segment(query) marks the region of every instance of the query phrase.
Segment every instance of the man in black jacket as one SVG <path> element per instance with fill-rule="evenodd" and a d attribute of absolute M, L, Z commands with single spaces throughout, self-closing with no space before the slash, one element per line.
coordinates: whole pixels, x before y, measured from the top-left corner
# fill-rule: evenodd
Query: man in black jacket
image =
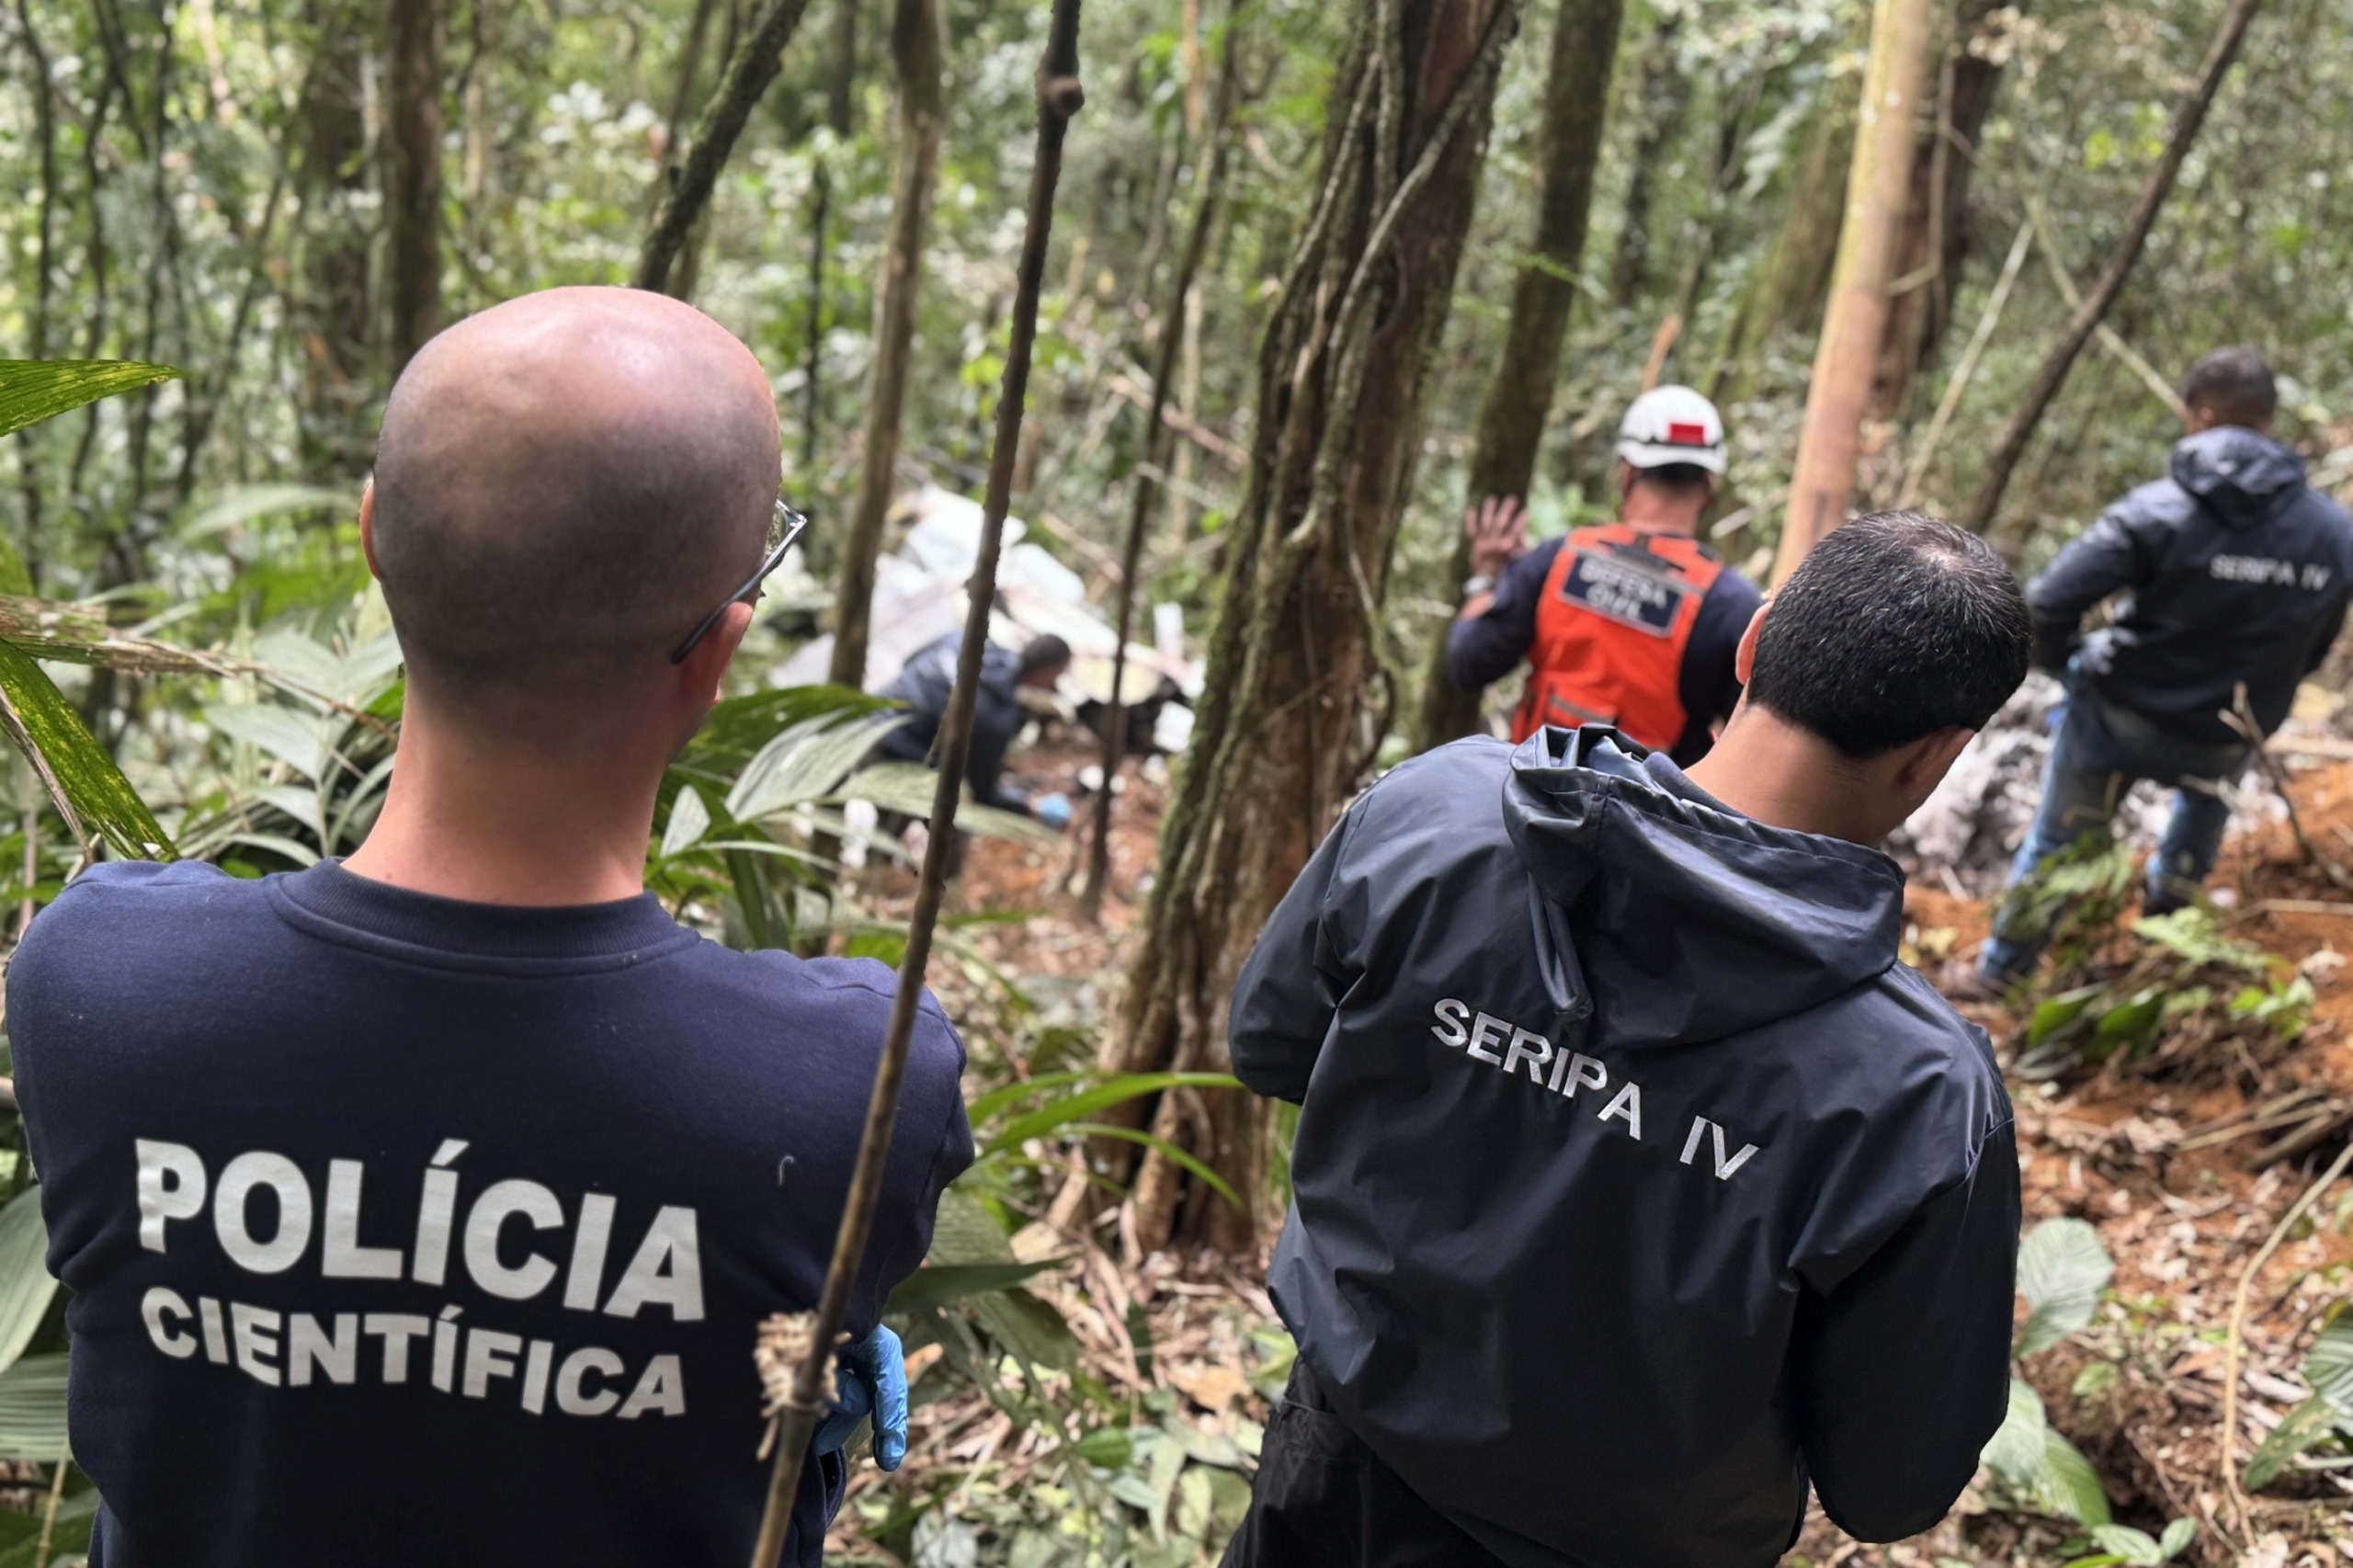
<path fill-rule="evenodd" d="M 1267 1429 L 1251 1509 L 1225 1560 L 1239 1568 L 1507 1563 L 1513 1568 L 1767 1568 L 1796 1538 L 1810 1480 L 1833 1520 L 1868 1540 L 1926 1530 L 1961 1492 L 2005 1411 L 2020 1191 L 2010 1111 L 1987 1041 L 1896 957 L 1904 876 L 1873 845 L 1914 810 L 2027 670 L 2028 618 L 2015 581 L 1984 541 L 1916 514 L 1881 514 L 1832 533 L 1752 622 L 1738 653 L 1745 695 L 1714 750 L 1688 774 L 1602 729 L 1544 729 L 1518 746 L 1476 736 L 1401 766 L 1356 801 L 1283 901 L 1236 983 L 1231 1028 L 1234 1069 L 1256 1091 L 1298 1102 L 1293 1201 L 1269 1288 L 1300 1347 L 1292 1384 Z"/>
<path fill-rule="evenodd" d="M 2188 434 L 2173 450 L 2169 478 L 2136 489 L 2103 514 L 2029 589 L 2037 665 L 2063 676 L 2070 699 L 2048 766 L 2040 813 L 2012 870 L 2014 889 L 2048 858 L 2091 835 L 2106 835 L 2118 800 L 2135 779 L 2149 778 L 2177 790 L 2169 828 L 2148 867 L 2143 907 L 2157 915 L 2191 902 L 2214 865 L 2230 812 L 2222 790 L 2244 771 L 2252 751 L 2242 729 L 2224 719 L 2243 702 L 2255 727 L 2267 737 L 2289 716 L 2297 685 L 2326 657 L 2353 595 L 2353 518 L 2306 484 L 2302 459 L 2269 435 L 2278 399 L 2271 371 L 2252 347 L 2231 347 L 2209 355 L 2194 368 L 2184 388 Z M 1981 981 L 2000 987 L 2031 969 L 2053 914 L 2047 901 L 2018 892 L 2006 903 L 1978 961 Z M 2083 638 L 2079 625 L 2086 611 L 2120 590 L 2131 595 L 2111 626 Z"/>
<path fill-rule="evenodd" d="M 1067 797 L 1053 793 L 1034 803 L 1023 792 L 1002 782 L 1006 756 L 1027 719 L 1018 691 L 1024 687 L 1051 691 L 1072 660 L 1065 640 L 1049 633 L 1031 640 L 1017 653 L 992 642 L 984 650 L 965 776 L 977 803 L 1040 818 L 1057 829 L 1068 822 L 1072 810 Z M 881 694 L 909 704 L 909 721 L 885 737 L 881 749 L 895 759 L 928 761 L 952 691 L 962 633 L 949 632 L 915 655 Z"/>

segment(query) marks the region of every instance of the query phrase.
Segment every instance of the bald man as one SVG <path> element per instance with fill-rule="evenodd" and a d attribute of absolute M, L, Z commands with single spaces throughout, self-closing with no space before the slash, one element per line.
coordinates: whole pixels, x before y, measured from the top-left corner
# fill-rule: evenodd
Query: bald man
<path fill-rule="evenodd" d="M 752 1347 L 763 1315 L 814 1303 L 837 1225 L 895 979 L 881 964 L 731 951 L 675 923 L 641 882 L 659 778 L 714 702 L 774 547 L 780 437 L 765 374 L 739 342 L 688 306 L 650 293 L 573 288 L 517 299 L 448 330 L 411 362 L 388 403 L 360 529 L 407 659 L 406 707 L 388 799 L 368 842 L 347 861 L 245 882 L 203 864 L 96 866 L 37 917 L 7 975 L 8 1025 L 57 1275 L 72 1289 L 71 1443 L 103 1497 L 91 1561 L 101 1568 L 439 1568 L 454 1564 L 740 1566 L 749 1557 L 767 1483 Z M 896 1346 L 877 1325 L 883 1299 L 925 1255 L 939 1190 L 972 1160 L 956 1035 L 926 998 L 872 1242 L 849 1316 L 865 1381 L 885 1383 Z M 837 1418 L 803 1478 L 786 1561 L 814 1565 L 846 1474 Z"/>

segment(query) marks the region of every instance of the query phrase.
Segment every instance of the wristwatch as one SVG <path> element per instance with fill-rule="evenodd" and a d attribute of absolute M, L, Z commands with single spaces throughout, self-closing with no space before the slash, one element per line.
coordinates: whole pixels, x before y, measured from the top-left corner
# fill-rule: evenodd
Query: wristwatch
<path fill-rule="evenodd" d="M 1466 600 L 1476 596 L 1492 593 L 1496 586 L 1496 579 L 1491 574 L 1480 573 L 1466 578 L 1461 585 L 1462 596 Z"/>

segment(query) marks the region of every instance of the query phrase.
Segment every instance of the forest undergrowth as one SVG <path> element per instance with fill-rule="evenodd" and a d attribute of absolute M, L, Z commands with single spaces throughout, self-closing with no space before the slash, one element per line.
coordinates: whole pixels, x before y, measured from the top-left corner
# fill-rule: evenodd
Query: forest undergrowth
<path fill-rule="evenodd" d="M 2029 1236 L 2052 1220 L 2087 1224 L 2114 1268 L 2076 1303 L 2082 1326 L 2018 1360 L 2050 1431 L 2089 1462 L 2086 1472 L 2023 1486 L 1989 1465 L 1936 1531 L 1896 1546 L 1861 1546 L 1813 1509 L 1790 1562 L 1807 1565 L 2097 1564 L 2162 1561 L 2318 1568 L 2353 1537 L 2353 1314 L 2336 1315 L 2353 1290 L 2353 1182 L 2336 1182 L 2281 1225 L 2353 1139 L 2353 902 L 2284 821 L 2234 835 L 2225 852 L 2211 913 L 2148 926 L 2122 896 L 2090 896 L 2034 987 L 2005 1005 L 1966 1006 L 1995 1040 L 2017 1106 Z M 1046 1363 L 1007 1357 L 977 1380 L 944 1348 L 918 1349 L 911 1458 L 897 1476 L 862 1472 L 834 1540 L 838 1561 L 942 1567 L 1093 1562 L 1170 1565 L 1211 1562 L 1244 1506 L 1255 1451 L 1292 1354 L 1263 1288 L 1264 1263 L 1142 1253 L 1113 1207 L 1084 1239 L 1014 1214 L 1011 1252 L 1025 1266 L 1055 1259 L 1026 1285 L 1064 1326 Z M 1067 915 L 1072 847 L 993 839 L 977 843 L 956 901 L 974 926 L 964 959 L 937 977 L 983 1076 L 1053 1071 L 1061 1031 L 1090 1035 L 1108 1007 L 1134 908 L 1115 898 L 1100 928 Z M 1931 976 L 1983 937 L 1991 911 L 1916 877 L 1907 902 L 1906 956 Z M 2298 772 L 2290 783 L 2304 842 L 2353 866 L 2353 762 Z M 1113 854 L 1125 888 L 1148 872 L 1162 790 L 1131 769 Z M 2229 1369 L 2238 1368 L 2236 1495 L 2220 1446 Z M 1037 1410 L 1092 1403 L 1104 1418 L 1076 1445 Z M 1051 743 L 1028 759 L 1040 783 L 1079 758 L 1077 744 Z M 872 891 L 884 910 L 904 895 L 904 872 L 881 871 Z M 2043 1336 L 2021 1301 L 2022 1345 Z M 2233 1348 L 2233 1313 L 2243 1282 L 2247 1301 Z"/>

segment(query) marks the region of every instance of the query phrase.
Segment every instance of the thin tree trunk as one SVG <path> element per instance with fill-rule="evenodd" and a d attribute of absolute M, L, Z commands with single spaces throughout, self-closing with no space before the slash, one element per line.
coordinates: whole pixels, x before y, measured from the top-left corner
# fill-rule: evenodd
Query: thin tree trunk
<path fill-rule="evenodd" d="M 871 601 L 885 515 L 893 491 L 916 308 L 945 118 L 942 19 L 938 0 L 897 0 L 891 42 L 899 88 L 899 153 L 875 336 L 875 366 L 867 412 L 857 499 L 843 544 L 835 611 L 835 634 L 828 679 L 855 688 L 863 685 L 870 634 Z"/>
<path fill-rule="evenodd" d="M 835 10 L 834 56 L 828 73 L 827 123 L 835 145 L 820 153 L 813 166 L 810 267 L 805 335 L 801 469 L 813 483 L 824 413 L 823 369 L 827 278 L 827 246 L 832 191 L 831 159 L 836 150 L 847 145 L 853 130 L 858 0 L 836 0 Z"/>
<path fill-rule="evenodd" d="M 1224 534 L 1226 579 L 1195 740 L 1162 835 L 1160 862 L 1109 1054 L 1116 1065 L 1211 1070 L 1226 1062 L 1223 1015 L 1236 971 L 1261 926 L 1375 753 L 1404 679 L 1380 613 L 1389 563 L 1421 441 L 1424 399 L 1473 207 L 1501 54 L 1519 18 L 1518 0 L 1355 0 L 1311 219 L 1272 303 L 1259 358 L 1257 406 L 1245 497 Z M 1153 1110 L 1154 1131 L 1202 1158 L 1254 1206 L 1262 1187 L 1267 1126 L 1263 1109 L 1245 1093 L 1172 1091 Z M 1256 1224 L 1158 1150 L 1146 1153 L 1131 1192 L 1138 1237 L 1150 1247 L 1176 1235 L 1234 1250 L 1250 1244 Z"/>
<path fill-rule="evenodd" d="M 660 291 L 669 285 L 674 261 L 709 201 L 718 176 L 751 113 L 779 70 L 782 53 L 806 10 L 808 0 L 767 0 L 747 39 L 733 51 L 724 79 L 695 127 L 691 144 L 674 178 L 665 171 L 665 190 L 642 250 L 633 287 Z"/>
<path fill-rule="evenodd" d="M 1001 542 L 1017 452 L 1063 144 L 1069 119 L 1084 103 L 1077 62 L 1079 0 L 1055 0 L 1045 55 L 1038 76 L 1040 112 L 1027 218 L 975 569 L 956 679 L 941 731 L 941 765 L 934 793 L 933 825 L 858 1149 L 824 1283 L 814 1311 L 787 1327 L 795 1358 L 773 1399 L 777 1459 L 752 1561 L 753 1568 L 774 1568 L 781 1557 L 808 1447 L 831 1381 L 836 1345 L 856 1288 L 893 1138 L 904 1066 L 954 846 L 953 825 L 969 745 Z M 762 1333 L 763 1348 L 779 1349 L 771 1336 L 779 1320 L 770 1319 Z"/>
<path fill-rule="evenodd" d="M 358 209 L 369 177 L 368 130 L 362 104 L 365 32 L 352 0 L 312 0 L 305 13 L 315 63 L 296 108 L 300 152 L 296 187 L 300 198 L 300 282 L 288 301 L 302 360 L 299 444 L 305 474 L 325 477 L 357 475 L 368 467 L 368 444 L 358 416 L 369 395 L 372 312 L 367 234 Z"/>
<path fill-rule="evenodd" d="M 1688 85 L 1680 69 L 1677 51 L 1684 14 L 1678 10 L 1662 11 L 1642 51 L 1642 71 L 1636 98 L 1640 127 L 1631 161 L 1624 210 L 1612 272 L 1612 301 L 1620 309 L 1631 309 L 1646 287 L 1650 275 L 1649 225 L 1655 187 L 1665 151 L 1679 130 L 1688 96 Z M 1604 114 L 1599 100 L 1578 108 L 1598 124 Z M 1606 91 L 1609 71 L 1606 59 L 1599 68 L 1600 90 Z M 1564 34 L 1573 5 L 1563 6 L 1562 28 Z M 1553 71 L 1561 71 L 1561 58 L 1556 46 Z M 1554 100 L 1548 97 L 1548 113 Z"/>
<path fill-rule="evenodd" d="M 1981 47 L 1997 7 L 1997 0 L 1956 0 L 1945 49 L 1936 114 L 1923 131 L 1914 163 L 1903 238 L 1893 268 L 1894 278 L 1911 284 L 1894 294 L 1872 398 L 1872 415 L 1888 419 L 1901 415 L 1919 369 L 1932 363 L 1950 326 L 1951 306 L 1973 234 L 1968 207 L 1977 145 L 2002 76 L 2003 51 Z M 2013 4 L 2001 8 L 2008 15 L 2024 7 Z"/>
<path fill-rule="evenodd" d="M 119 89 L 112 76 L 102 83 L 83 131 L 83 162 L 89 219 L 84 266 L 91 282 L 91 305 L 85 326 L 84 358 L 98 358 L 102 354 L 108 324 L 109 290 L 109 251 L 100 195 L 104 182 L 101 162 L 104 129 Z M 71 466 L 65 493 L 69 505 L 82 504 L 85 521 L 91 520 L 87 503 L 82 503 L 84 477 L 95 445 L 102 410 L 115 400 L 100 399 L 86 405 L 82 431 Z"/>
<path fill-rule="evenodd" d="M 1813 366 L 1789 502 L 1777 554 L 1776 577 L 1784 579 L 1819 539 L 1844 521 L 1852 489 L 1863 417 L 1888 321 L 1893 262 L 1901 235 L 1917 136 L 1916 126 L 1931 40 L 1930 0 L 1878 0 L 1859 108 L 1854 157 L 1848 177 L 1849 211 L 1843 228 L 1830 298 Z"/>
<path fill-rule="evenodd" d="M 707 199 L 688 225 L 686 236 L 670 268 L 666 288 L 673 297 L 688 301 L 695 297 L 712 225 L 713 215 L 710 201 Z M 721 53 L 723 60 L 732 62 L 735 58 L 744 26 L 745 0 L 728 0 L 726 23 Z"/>
<path fill-rule="evenodd" d="M 2057 394 L 2082 349 L 2098 329 L 2130 276 L 2177 176 L 2182 163 L 2237 54 L 2261 0 L 2233 0 L 2201 67 L 2198 81 L 2175 115 L 2164 151 L 2143 187 L 2106 265 L 2047 354 L 2006 428 L 1963 525 L 1982 534 L 1993 524 L 2013 473 L 2042 416 Z"/>
<path fill-rule="evenodd" d="M 685 154 L 686 120 L 699 75 L 709 26 L 717 0 L 696 0 L 687 37 L 682 46 L 670 105 L 665 118 L 663 155 L 665 176 L 663 188 L 675 179 Z"/>
<path fill-rule="evenodd" d="M 1467 496 L 1473 505 L 1489 496 L 1526 496 L 1532 479 L 1557 380 L 1561 346 L 1577 292 L 1574 281 L 1586 237 L 1596 169 L 1604 136 L 1610 79 L 1622 16 L 1622 0 L 1563 0 L 1555 24 L 1541 129 L 1542 165 L 1532 261 L 1517 274 L 1500 362 L 1481 406 L 1468 476 Z M 1445 664 L 1450 619 L 1436 631 L 1426 664 L 1415 748 L 1423 751 L 1475 732 L 1481 720 L 1482 694 L 1461 690 L 1449 677 Z M 1456 530 L 1449 602 L 1459 607 L 1460 585 L 1472 567 L 1468 537 Z M 1654 155 L 1659 142 L 1646 121 L 1645 135 Z"/>
<path fill-rule="evenodd" d="M 442 70 L 446 30 L 446 0 L 390 0 L 388 34 L 385 213 L 387 241 L 385 349 L 388 376 L 395 381 L 414 354 L 438 330 L 441 321 Z"/>
<path fill-rule="evenodd" d="M 29 0 L 17 0 L 17 11 L 28 65 L 39 150 L 39 193 L 37 213 L 36 279 L 28 337 L 29 357 L 37 361 L 48 358 L 53 270 L 53 220 L 57 180 L 54 122 L 55 98 L 50 58 L 42 44 L 29 9 Z M 39 557 L 38 535 L 44 506 L 39 468 L 28 434 L 20 434 L 16 443 L 24 514 L 24 560 L 28 567 Z"/>
<path fill-rule="evenodd" d="M 1131 508 L 1123 548 L 1114 618 L 1117 635 L 1109 701 L 1105 716 L 1100 754 L 1102 783 L 1094 802 L 1089 869 L 1082 901 L 1083 917 L 1099 925 L 1110 871 L 1109 851 L 1115 780 L 1127 750 L 1128 730 L 1125 683 L 1128 644 L 1132 630 L 1136 581 L 1161 473 L 1167 465 L 1172 436 L 1164 422 L 1188 323 L 1188 304 L 1208 245 L 1228 161 L 1227 128 L 1235 95 L 1238 30 L 1230 12 L 1221 58 L 1215 106 L 1201 131 L 1203 158 L 1197 183 L 1194 212 L 1162 316 L 1140 449 L 1131 475 Z"/>

